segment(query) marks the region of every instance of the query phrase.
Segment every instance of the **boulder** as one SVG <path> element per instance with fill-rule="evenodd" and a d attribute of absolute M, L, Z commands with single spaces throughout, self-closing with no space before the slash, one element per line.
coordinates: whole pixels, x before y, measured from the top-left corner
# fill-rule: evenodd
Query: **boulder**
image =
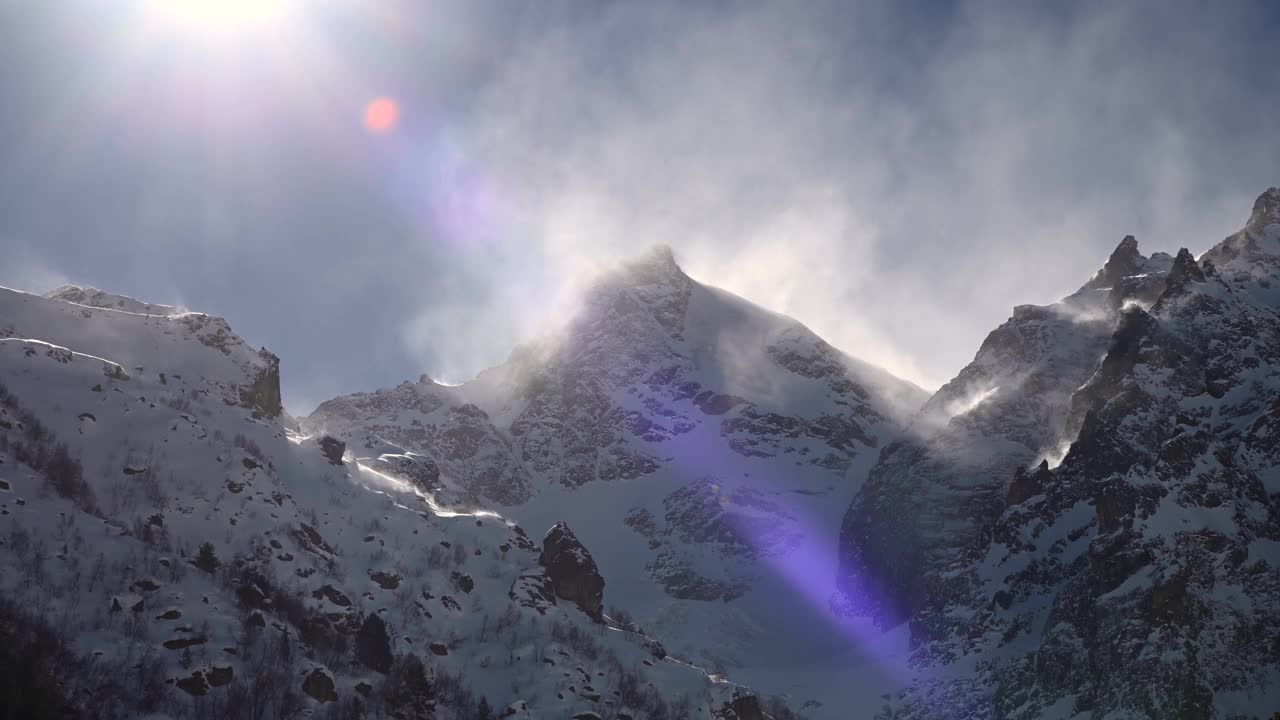
<path fill-rule="evenodd" d="M 330 436 L 326 435 L 319 440 L 319 445 L 324 456 L 328 459 L 331 464 L 338 465 L 342 465 L 346 448 L 346 444 L 342 441 Z"/>
<path fill-rule="evenodd" d="M 229 684 L 232 680 L 234 676 L 234 669 L 230 666 L 214 666 L 207 672 L 206 677 L 210 686 L 214 687 L 218 687 Z"/>
<path fill-rule="evenodd" d="M 558 597 L 575 603 L 585 613 L 598 622 L 603 622 L 603 593 L 605 584 L 591 555 L 564 522 L 558 522 L 548 531 L 543 540 L 543 548 L 539 558 L 539 564 L 545 567 L 555 593 Z"/>
<path fill-rule="evenodd" d="M 207 694 L 209 687 L 204 674 L 202 671 L 195 671 L 189 676 L 177 679 L 174 685 L 193 696 L 199 697 Z"/>
<path fill-rule="evenodd" d="M 305 678 L 302 684 L 302 689 L 305 693 L 319 702 L 333 702 L 338 700 L 333 679 L 320 668 L 316 668 Z"/>

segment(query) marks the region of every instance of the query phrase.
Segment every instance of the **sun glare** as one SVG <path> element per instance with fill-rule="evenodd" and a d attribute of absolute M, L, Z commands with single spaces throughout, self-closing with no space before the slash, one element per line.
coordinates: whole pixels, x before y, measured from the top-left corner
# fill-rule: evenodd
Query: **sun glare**
<path fill-rule="evenodd" d="M 278 22 L 286 15 L 291 2 L 287 0 L 152 0 L 153 7 L 167 19 L 190 26 L 213 30 L 241 30 L 268 25 Z"/>

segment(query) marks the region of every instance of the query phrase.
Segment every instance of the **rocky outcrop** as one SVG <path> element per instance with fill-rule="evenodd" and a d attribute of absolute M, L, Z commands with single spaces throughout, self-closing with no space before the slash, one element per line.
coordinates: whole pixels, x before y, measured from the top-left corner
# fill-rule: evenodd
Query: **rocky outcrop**
<path fill-rule="evenodd" d="M 1123 310 L 1131 292 L 1148 292 L 1147 277 L 1158 277 L 1163 290 L 1165 260 L 1141 256 L 1133 239 L 1126 236 L 1103 269 L 1078 292 L 1051 306 L 1017 306 L 1012 318 L 988 335 L 973 361 L 929 399 L 908 432 L 884 450 L 845 517 L 839 546 L 841 594 L 845 609 L 873 617 L 885 627 L 902 622 L 931 603 L 931 588 L 938 586 L 941 572 L 978 541 L 1012 501 L 1028 498 L 1025 471 L 1047 460 L 1059 461 L 1084 416 L 1073 414 L 1072 395 L 1094 374 L 1122 318 L 1142 309 Z M 1124 285 L 1134 271 L 1144 274 L 1143 283 Z"/>
<path fill-rule="evenodd" d="M 1061 462 L 1027 463 L 963 486 L 951 483 L 947 467 L 920 459 L 948 457 L 934 446 L 906 443 L 887 451 L 852 513 L 847 588 L 866 581 L 909 626 L 917 666 L 979 657 L 978 672 L 964 679 L 920 681 L 892 705 L 893 717 L 967 716 L 1030 720 L 1053 712 L 1082 716 L 1207 718 L 1249 716 L 1235 698 L 1274 697 L 1272 677 L 1280 670 L 1280 582 L 1280 483 L 1277 479 L 1280 386 L 1280 224 L 1256 216 L 1276 212 L 1280 197 L 1268 190 L 1247 226 L 1197 259 L 1184 249 L 1171 263 L 1160 298 L 1148 309 L 1120 306 L 1102 358 L 1078 388 L 1054 402 L 1065 419 Z M 1007 407 L 975 437 L 996 450 L 1026 427 L 1002 433 L 1000 423 L 1019 418 L 1019 406 Z M 872 509 L 908 525 L 889 541 L 861 532 L 877 522 L 862 516 Z M 982 488 L 996 489 L 1012 476 L 999 505 L 974 504 Z M 941 522 L 958 545 L 949 551 L 929 542 Z M 1082 341 L 1068 332 L 1052 339 L 1051 355 Z M 948 449 L 972 454 L 979 442 Z M 956 519 L 972 530 L 956 535 Z M 1028 458 L 1019 451 L 996 456 Z"/>
<path fill-rule="evenodd" d="M 429 493 L 437 490 L 441 472 L 438 465 L 428 457 L 412 453 L 397 454 L 393 453 L 386 453 L 367 463 L 373 469 L 405 481 L 421 492 Z"/>
<path fill-rule="evenodd" d="M 404 383 L 394 388 L 336 398 L 321 404 L 302 424 L 311 432 L 325 432 L 346 442 L 350 452 L 371 468 L 405 480 L 424 492 L 438 492 L 440 475 L 449 477 L 456 493 L 470 502 L 486 501 L 506 505 L 525 503 L 532 495 L 530 475 L 514 455 L 509 441 L 479 406 L 465 403 L 455 405 L 452 389 L 428 383 Z M 392 443 L 399 449 L 392 451 L 387 444 Z"/>
<path fill-rule="evenodd" d="M 331 464 L 338 465 L 342 465 L 344 456 L 346 449 L 346 444 L 342 441 L 327 435 L 319 439 L 319 445 L 324 456 L 328 459 Z"/>
<path fill-rule="evenodd" d="M 255 368 L 251 384 L 240 391 L 241 403 L 254 411 L 255 416 L 275 418 L 283 412 L 280 387 L 279 358 L 264 348 L 258 352 L 259 367 Z"/>
<path fill-rule="evenodd" d="M 564 522 L 558 522 L 544 535 L 542 551 L 538 559 L 539 564 L 545 568 L 556 596 L 574 603 L 585 613 L 598 622 L 603 622 L 603 593 L 605 584 L 591 555 Z"/>
<path fill-rule="evenodd" d="M 1138 251 L 1138 241 L 1131 235 L 1127 235 L 1115 249 L 1103 267 L 1081 289 L 1088 290 L 1113 287 L 1124 278 L 1142 273 L 1146 258 Z"/>
<path fill-rule="evenodd" d="M 320 668 L 315 668 L 305 678 L 301 687 L 306 694 L 321 703 L 336 702 L 338 697 L 332 677 Z"/>
<path fill-rule="evenodd" d="M 198 670 L 193 672 L 188 676 L 178 678 L 175 682 L 175 686 L 193 696 L 198 697 L 206 695 L 209 689 L 209 685 L 206 679 L 204 672 Z"/>

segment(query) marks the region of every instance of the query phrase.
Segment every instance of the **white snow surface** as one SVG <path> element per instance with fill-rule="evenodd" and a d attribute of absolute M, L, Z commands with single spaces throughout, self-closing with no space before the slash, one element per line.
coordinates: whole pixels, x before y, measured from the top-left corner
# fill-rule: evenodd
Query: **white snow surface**
<path fill-rule="evenodd" d="M 592 622 L 569 602 L 526 608 L 511 595 L 524 575 L 538 572 L 536 548 L 544 528 L 528 524 L 529 543 L 511 520 L 491 513 L 443 507 L 405 481 L 366 469 L 349 454 L 341 464 L 330 464 L 317 439 L 297 432 L 291 417 L 260 418 L 215 390 L 243 384 L 259 357 L 219 319 L 199 314 L 155 314 L 100 308 L 0 289 L 0 380 L 12 399 L 0 411 L 0 539 L 0 592 L 54 622 L 75 640 L 75 649 L 114 665 L 146 654 L 168 680 L 217 667 L 245 673 L 238 655 L 246 614 L 236 603 L 235 572 L 250 567 L 314 612 L 341 619 L 354 612 L 377 613 L 388 623 L 396 653 L 415 651 L 435 670 L 455 673 L 496 708 L 520 702 L 527 717 L 564 717 L 589 710 L 607 717 L 621 709 L 614 694 L 623 671 L 637 673 L 670 703 L 687 698 L 693 717 L 710 718 L 741 689 L 681 660 L 651 656 L 644 636 Z M 80 461 L 91 499 L 75 502 L 52 491 L 49 479 L 18 456 L 32 415 Z M 267 610 L 267 628 L 289 639 L 300 674 L 319 668 L 334 678 L 339 697 L 350 697 L 357 683 L 379 677 L 343 656 L 320 655 L 299 640 L 299 627 Z M 191 565 L 200 543 L 211 543 L 223 567 L 211 575 Z M 180 718 L 201 701 L 174 689 L 165 713 Z M 203 639 L 186 653 L 166 648 L 165 641 Z M 556 627 L 587 638 L 574 644 L 557 637 Z M 319 712 L 323 704 L 306 698 L 305 713 Z M 446 656 L 427 649 L 443 643 Z"/>

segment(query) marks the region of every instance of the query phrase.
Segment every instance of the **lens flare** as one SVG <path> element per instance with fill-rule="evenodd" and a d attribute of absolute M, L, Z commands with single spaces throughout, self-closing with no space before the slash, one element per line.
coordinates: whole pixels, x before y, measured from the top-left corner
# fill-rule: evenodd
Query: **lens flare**
<path fill-rule="evenodd" d="M 399 109 L 397 103 L 390 98 L 382 97 L 372 101 L 366 106 L 364 116 L 364 124 L 369 131 L 379 134 L 389 132 L 396 126 L 399 116 Z"/>

